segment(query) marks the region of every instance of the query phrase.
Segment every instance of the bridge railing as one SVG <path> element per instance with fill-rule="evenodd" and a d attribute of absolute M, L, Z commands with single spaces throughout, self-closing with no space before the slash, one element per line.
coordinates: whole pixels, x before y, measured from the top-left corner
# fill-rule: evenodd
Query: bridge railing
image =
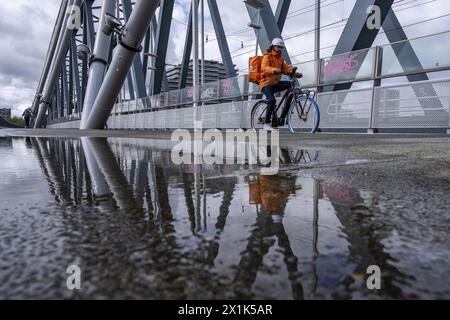
<path fill-rule="evenodd" d="M 323 92 L 317 96 L 322 115 L 322 128 L 358 128 L 411 127 L 449 127 L 448 118 L 448 79 L 430 82 L 425 74 L 440 71 L 450 70 L 450 31 L 433 35 L 347 53 L 294 65 L 305 75 L 301 81 L 301 87 L 326 89 L 337 85 L 349 83 L 350 90 Z M 216 123 L 218 127 L 232 122 L 234 126 L 245 126 L 248 120 L 237 120 L 238 108 L 242 108 L 240 117 L 248 117 L 248 106 L 253 104 L 255 99 L 260 98 L 259 86 L 249 83 L 247 74 L 239 77 L 214 81 L 197 88 L 190 87 L 180 90 L 175 90 L 133 101 L 123 101 L 115 104 L 110 121 L 117 128 L 168 128 L 177 123 L 184 128 L 192 118 L 192 104 L 197 93 L 205 116 L 208 115 L 210 125 Z M 381 80 L 404 76 L 415 81 L 396 85 L 385 85 Z M 52 122 L 72 121 L 79 119 L 80 114 L 72 114 Z M 226 109 L 218 119 L 212 120 L 213 112 L 219 114 Z M 157 111 L 159 116 L 145 115 Z M 230 121 L 231 114 L 236 115 L 236 120 Z M 393 121 L 394 117 L 402 120 Z"/>

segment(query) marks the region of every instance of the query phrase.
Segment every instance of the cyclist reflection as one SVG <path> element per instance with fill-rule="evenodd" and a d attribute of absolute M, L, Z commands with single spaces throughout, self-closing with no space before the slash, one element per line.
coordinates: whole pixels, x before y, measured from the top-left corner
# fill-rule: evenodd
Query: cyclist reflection
<path fill-rule="evenodd" d="M 297 177 L 293 176 L 288 177 L 278 175 L 274 176 L 261 176 L 250 180 L 249 184 L 250 190 L 250 203 L 257 205 L 257 217 L 256 222 L 249 238 L 247 247 L 241 254 L 241 258 L 235 280 L 235 290 L 239 296 L 250 297 L 251 293 L 251 289 L 256 279 L 258 271 L 263 265 L 263 261 L 264 257 L 275 243 L 276 238 L 284 258 L 292 288 L 292 294 L 294 299 L 303 299 L 303 288 L 299 279 L 297 258 L 292 251 L 289 239 L 284 227 L 283 222 L 284 213 L 289 196 L 295 194 L 296 190 L 295 183 Z"/>
<path fill-rule="evenodd" d="M 250 192 L 250 203 L 260 205 L 263 210 L 271 215 L 276 216 L 275 220 L 280 221 L 282 215 L 286 206 L 288 198 L 291 194 L 295 194 L 295 177 L 286 178 L 279 176 L 261 176 L 249 182 Z"/>

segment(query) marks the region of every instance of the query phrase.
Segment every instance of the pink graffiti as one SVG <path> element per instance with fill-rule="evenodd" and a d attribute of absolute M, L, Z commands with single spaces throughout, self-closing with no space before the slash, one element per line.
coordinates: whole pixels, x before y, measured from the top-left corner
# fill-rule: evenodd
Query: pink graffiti
<path fill-rule="evenodd" d="M 325 194 L 330 198 L 343 201 L 349 203 L 353 203 L 352 190 L 346 187 L 339 186 L 337 185 L 328 184 L 324 184 L 323 183 L 322 188 Z"/>
<path fill-rule="evenodd" d="M 190 87 L 186 89 L 186 97 L 191 98 L 195 97 L 194 96 L 194 88 L 192 87 Z"/>
<path fill-rule="evenodd" d="M 324 75 L 328 77 L 335 75 L 340 75 L 355 69 L 358 67 L 359 63 L 356 59 L 357 57 L 357 53 L 354 53 L 347 57 L 340 58 L 336 58 L 332 59 L 325 65 L 324 70 Z"/>
<path fill-rule="evenodd" d="M 230 95 L 232 92 L 232 82 L 230 80 L 226 80 L 222 82 L 222 91 L 223 95 Z"/>

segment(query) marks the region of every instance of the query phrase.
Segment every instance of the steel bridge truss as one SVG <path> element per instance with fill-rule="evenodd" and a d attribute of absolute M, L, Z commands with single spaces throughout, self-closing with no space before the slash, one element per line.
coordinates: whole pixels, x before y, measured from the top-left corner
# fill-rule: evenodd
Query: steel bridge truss
<path fill-rule="evenodd" d="M 166 71 L 166 60 L 175 0 L 137 0 L 62 0 L 50 42 L 46 59 L 33 104 L 33 123 L 35 128 L 45 127 L 48 118 L 55 119 L 82 113 L 81 129 L 104 129 L 115 102 L 123 100 L 133 100 L 169 91 L 169 86 Z M 392 8 L 394 0 L 361 0 L 356 3 L 334 51 L 334 55 L 371 47 L 380 29 L 368 29 L 367 20 L 371 14 L 366 10 L 374 5 L 380 8 L 382 25 L 390 43 L 408 39 L 405 34 Z M 269 47 L 273 38 L 281 37 L 292 0 L 279 0 L 275 13 L 272 10 L 268 0 L 245 0 L 243 4 L 246 8 L 257 38 L 257 45 L 262 51 Z M 231 56 L 217 0 L 204 0 L 208 5 L 216 37 L 227 76 L 232 78 L 236 72 Z M 193 41 L 192 7 L 186 33 L 179 85 L 180 90 L 186 86 Z M 414 65 L 419 66 L 420 62 L 411 46 L 406 45 L 396 51 L 397 56 L 402 56 L 403 67 Z M 320 88 L 321 91 L 349 90 L 353 82 Z M 76 8 L 81 8 L 81 25 L 70 28 L 77 12 Z M 410 81 L 428 80 L 426 73 L 408 77 Z M 292 63 L 286 49 L 283 54 L 287 62 Z M 154 15 L 159 7 L 159 16 Z M 425 93 L 433 96 L 433 91 Z M 360 59 L 366 58 L 361 54 Z M 355 77 L 359 70 L 355 70 Z M 424 92 L 417 92 L 418 96 Z"/>

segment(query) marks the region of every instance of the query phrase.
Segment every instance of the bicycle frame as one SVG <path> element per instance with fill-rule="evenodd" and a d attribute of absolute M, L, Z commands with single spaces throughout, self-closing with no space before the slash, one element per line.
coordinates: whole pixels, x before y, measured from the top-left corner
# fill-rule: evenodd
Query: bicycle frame
<path fill-rule="evenodd" d="M 272 115 L 271 116 L 273 125 L 280 126 L 285 126 L 287 118 L 289 119 L 294 112 L 292 107 L 294 106 L 298 116 L 301 121 L 307 122 L 310 111 L 316 107 L 316 102 L 312 103 L 311 101 L 315 101 L 316 97 L 316 91 L 310 90 L 302 90 L 295 76 L 296 69 L 295 67 L 293 73 L 289 74 L 291 86 L 284 94 L 280 102 L 276 105 Z M 267 106 L 263 113 L 258 114 L 258 124 L 264 124 L 266 118 Z M 253 121 L 253 113 L 256 107 L 259 103 L 263 103 L 267 104 L 266 100 L 261 100 L 252 108 L 252 126 L 254 126 Z M 279 114 L 280 108 L 284 107 L 280 116 Z M 295 99 L 294 104 L 293 106 L 293 99 Z"/>
<path fill-rule="evenodd" d="M 295 98 L 300 108 L 301 112 L 298 116 L 302 119 L 307 118 L 310 110 L 311 106 L 309 106 L 308 110 L 305 112 L 308 101 L 308 99 L 305 99 L 304 103 L 298 98 L 305 96 L 315 100 L 317 93 L 311 90 L 302 90 L 297 87 L 297 80 L 291 76 L 291 88 L 285 92 L 282 99 L 276 107 L 274 111 L 274 115 L 276 116 L 278 120 L 285 122 L 293 98 Z M 283 105 L 286 100 L 280 117 L 278 117 L 278 112 Z"/>

